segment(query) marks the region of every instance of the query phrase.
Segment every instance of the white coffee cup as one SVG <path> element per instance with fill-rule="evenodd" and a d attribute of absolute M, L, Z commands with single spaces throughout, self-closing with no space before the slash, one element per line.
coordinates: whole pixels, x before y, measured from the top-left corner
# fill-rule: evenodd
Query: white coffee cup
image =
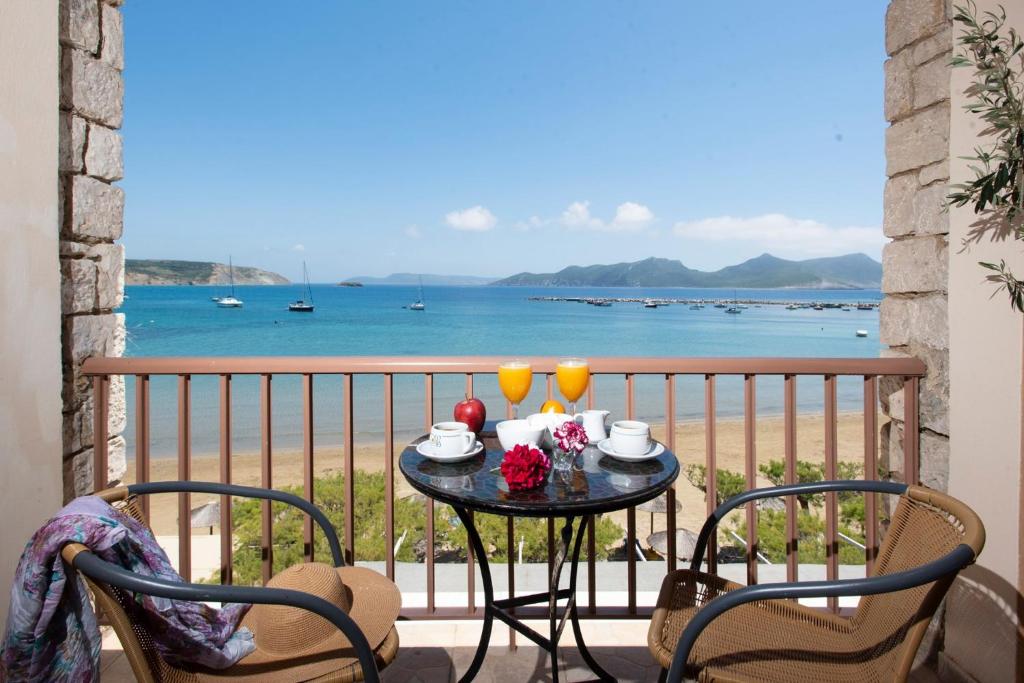
<path fill-rule="evenodd" d="M 468 452 L 476 443 L 476 434 L 470 431 L 466 423 L 450 421 L 434 424 L 431 428 L 429 440 L 435 452 L 441 455 L 458 455 Z"/>
<path fill-rule="evenodd" d="M 616 453 L 624 455 L 636 456 L 646 454 L 650 449 L 651 442 L 649 425 L 644 422 L 631 420 L 613 421 L 610 432 L 611 446 Z"/>

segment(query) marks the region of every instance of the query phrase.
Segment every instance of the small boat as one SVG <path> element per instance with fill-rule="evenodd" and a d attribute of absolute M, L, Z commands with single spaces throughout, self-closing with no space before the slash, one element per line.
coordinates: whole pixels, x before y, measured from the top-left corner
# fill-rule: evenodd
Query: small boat
<path fill-rule="evenodd" d="M 728 307 L 725 312 L 729 314 L 738 314 L 742 313 L 742 310 L 736 307 Z"/>
<path fill-rule="evenodd" d="M 220 301 L 222 297 L 217 296 L 213 296 L 212 298 L 211 296 L 211 301 L 216 303 Z"/>
<path fill-rule="evenodd" d="M 815 305 L 814 307 L 813 305 L 813 310 L 818 311 L 823 311 L 824 309 L 824 307 L 820 305 Z"/>
<path fill-rule="evenodd" d="M 868 330 L 858 329 L 855 334 L 856 334 L 856 337 L 867 337 L 868 335 Z"/>
<path fill-rule="evenodd" d="M 613 304 L 611 302 L 602 300 L 596 300 L 591 303 L 595 306 L 600 307 L 609 307 Z"/>
<path fill-rule="evenodd" d="M 851 310 L 851 309 L 847 307 L 840 308 L 842 312 L 850 312 Z"/>
<path fill-rule="evenodd" d="M 857 306 L 857 310 L 862 311 L 868 311 L 873 310 L 873 306 L 872 306 L 868 304 L 858 304 Z"/>
<path fill-rule="evenodd" d="M 690 310 L 701 310 L 703 307 L 699 305 L 691 305 L 690 308 Z"/>
<path fill-rule="evenodd" d="M 303 262 L 303 268 L 304 284 L 309 300 L 308 304 L 304 299 L 296 300 L 288 305 L 288 310 L 292 312 L 314 312 L 314 304 L 311 290 L 309 282 L 308 273 L 305 262 Z"/>
<path fill-rule="evenodd" d="M 728 306 L 724 303 L 716 303 L 715 305 L 714 303 L 714 308 L 724 309 Z"/>
<path fill-rule="evenodd" d="M 739 304 L 738 307 L 740 309 L 748 309 L 749 307 L 748 305 L 744 304 Z"/>
<path fill-rule="evenodd" d="M 416 301 L 408 306 L 409 310 L 420 311 L 425 310 L 425 304 L 423 300 L 422 277 L 420 277 L 419 291 L 419 295 Z"/>
<path fill-rule="evenodd" d="M 241 308 L 245 302 L 235 297 L 233 274 L 233 265 L 230 255 L 229 257 L 229 277 L 231 290 L 231 294 L 229 296 L 221 297 L 216 301 L 217 306 L 223 308 Z"/>
<path fill-rule="evenodd" d="M 652 300 L 648 299 L 643 302 L 644 309 L 645 308 L 657 308 L 659 304 Z"/>

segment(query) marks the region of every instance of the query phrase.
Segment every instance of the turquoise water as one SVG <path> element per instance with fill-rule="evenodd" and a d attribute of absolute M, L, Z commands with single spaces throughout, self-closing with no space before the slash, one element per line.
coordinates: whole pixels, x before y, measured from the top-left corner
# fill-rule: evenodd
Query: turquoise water
<path fill-rule="evenodd" d="M 576 303 L 528 301 L 529 296 L 568 296 L 726 298 L 809 301 L 879 301 L 879 291 L 447 287 L 424 287 L 426 312 L 403 309 L 418 296 L 416 287 L 367 286 L 359 289 L 314 284 L 315 313 L 288 313 L 286 303 L 302 296 L 300 286 L 247 286 L 236 289 L 244 309 L 218 309 L 209 297 L 226 293 L 221 286 L 128 287 L 124 307 L 128 336 L 126 356 L 227 356 L 336 355 L 757 356 L 878 357 L 878 311 L 786 310 L 781 306 L 750 307 L 737 316 L 709 306 L 696 312 L 681 304 L 648 310 L 633 302 L 597 307 Z M 151 392 L 151 451 L 156 458 L 176 452 L 176 379 L 153 378 Z M 273 384 L 274 445 L 278 448 L 298 448 L 302 429 L 298 377 L 278 377 Z M 232 428 L 236 452 L 258 450 L 258 392 L 255 378 L 238 377 L 233 383 Z M 216 452 L 219 414 L 216 378 L 193 379 L 193 452 Z M 316 443 L 320 448 L 341 444 L 341 378 L 319 376 L 315 382 Z M 379 440 L 382 430 L 382 378 L 370 376 L 355 379 L 355 420 L 358 440 Z M 395 378 L 395 425 L 399 439 L 418 433 L 423 421 L 423 378 Z M 663 381 L 655 376 L 637 379 L 637 413 L 642 419 L 664 419 Z M 679 420 L 703 416 L 701 378 L 680 378 L 676 387 Z M 445 417 L 462 394 L 465 379 L 459 376 L 435 379 L 435 416 Z M 621 378 L 599 377 L 595 383 L 596 403 L 620 416 L 625 407 Z M 740 414 L 742 404 L 740 378 L 720 378 L 717 411 L 724 416 Z M 782 381 L 765 377 L 758 384 L 758 414 L 781 413 Z M 504 404 L 493 376 L 477 377 L 475 391 L 496 416 L 504 414 Z M 798 385 L 798 407 L 803 411 L 821 411 L 821 379 L 807 378 Z M 839 381 L 840 409 L 861 407 L 861 381 L 854 378 Z M 531 413 L 544 399 L 543 380 L 536 381 L 524 405 Z M 132 453 L 134 386 L 127 380 L 129 416 L 127 436 Z M 856 329 L 867 329 L 868 338 L 856 338 Z"/>

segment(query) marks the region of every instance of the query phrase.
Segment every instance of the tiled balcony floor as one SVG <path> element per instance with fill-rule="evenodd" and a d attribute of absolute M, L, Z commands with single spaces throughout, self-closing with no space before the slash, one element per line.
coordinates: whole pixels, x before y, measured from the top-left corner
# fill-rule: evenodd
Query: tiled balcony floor
<path fill-rule="evenodd" d="M 472 662 L 480 626 L 478 621 L 399 622 L 401 646 L 398 657 L 381 675 L 387 683 L 447 683 L 456 681 Z M 655 682 L 660 670 L 646 648 L 647 621 L 603 620 L 583 620 L 582 626 L 588 645 L 600 664 L 619 681 L 626 683 Z M 491 647 L 476 680 L 482 683 L 503 683 L 507 681 L 550 681 L 550 666 L 546 653 L 519 636 L 516 650 L 508 649 L 508 628 L 496 624 L 492 632 Z M 104 633 L 104 648 L 101 661 L 103 682 L 126 683 L 135 679 L 115 635 L 107 628 Z M 560 680 L 572 682 L 595 680 L 580 658 L 570 629 L 563 634 L 560 656 Z M 916 669 L 910 674 L 910 683 L 938 683 L 938 679 L 930 669 Z M 539 630 L 546 629 L 546 623 L 530 621 L 530 625 Z"/>
<path fill-rule="evenodd" d="M 479 622 L 466 621 L 434 622 L 399 622 L 401 646 L 398 657 L 382 674 L 383 681 L 395 683 L 446 683 L 457 680 L 468 667 L 475 652 L 475 643 L 479 636 Z M 597 659 L 619 682 L 656 682 L 659 670 L 646 647 L 647 621 L 583 621 L 584 636 Z M 492 632 L 491 645 L 482 669 L 475 680 L 484 683 L 511 681 L 550 681 L 550 663 L 546 653 L 521 637 L 515 650 L 508 649 L 508 628 L 496 624 Z M 104 682 L 119 683 L 133 681 L 134 676 L 113 632 L 105 632 L 102 660 L 102 678 Z M 571 682 L 593 680 L 593 676 L 581 661 L 571 630 L 567 630 L 562 639 L 563 647 L 560 651 L 560 679 Z M 539 631 L 546 628 L 545 622 L 527 622 Z"/>

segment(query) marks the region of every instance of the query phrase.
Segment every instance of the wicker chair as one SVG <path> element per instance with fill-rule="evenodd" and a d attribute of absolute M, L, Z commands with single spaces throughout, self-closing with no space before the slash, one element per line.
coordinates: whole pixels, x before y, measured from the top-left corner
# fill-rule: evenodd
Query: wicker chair
<path fill-rule="evenodd" d="M 973 562 L 984 546 L 985 530 L 978 516 L 962 502 L 927 488 L 890 482 L 832 481 L 750 490 L 723 502 L 706 521 L 699 538 L 690 569 L 671 572 L 664 580 L 648 634 L 649 649 L 663 668 L 661 680 L 681 681 L 685 675 L 703 681 L 905 681 L 926 628 L 958 571 Z M 729 511 L 752 500 L 770 497 L 836 491 L 867 491 L 900 496 L 871 577 L 860 579 L 742 586 L 699 570 L 710 535 Z M 850 618 L 805 607 L 787 599 L 866 595 Z"/>
<path fill-rule="evenodd" d="M 198 672 L 171 666 L 161 658 L 132 599 L 134 592 L 187 601 L 228 602 L 286 605 L 309 610 L 328 620 L 340 629 L 354 646 L 359 661 L 314 679 L 318 683 L 346 683 L 363 680 L 375 683 L 380 680 L 378 670 L 393 661 L 398 651 L 398 633 L 393 627 L 378 648 L 372 649 L 357 625 L 345 612 L 329 602 L 304 592 L 274 588 L 177 583 L 140 576 L 100 559 L 81 544 L 68 544 L 62 552 L 64 560 L 82 575 L 100 608 L 109 619 L 138 681 L 145 683 L 199 683 Z M 274 500 L 296 506 L 311 516 L 323 530 L 331 547 L 334 566 L 343 566 L 341 550 L 335 531 L 325 515 L 308 501 L 280 491 L 215 483 L 175 481 L 128 485 L 97 492 L 98 496 L 140 521 L 145 521 L 136 496 L 149 494 L 179 492 L 207 493 Z"/>

